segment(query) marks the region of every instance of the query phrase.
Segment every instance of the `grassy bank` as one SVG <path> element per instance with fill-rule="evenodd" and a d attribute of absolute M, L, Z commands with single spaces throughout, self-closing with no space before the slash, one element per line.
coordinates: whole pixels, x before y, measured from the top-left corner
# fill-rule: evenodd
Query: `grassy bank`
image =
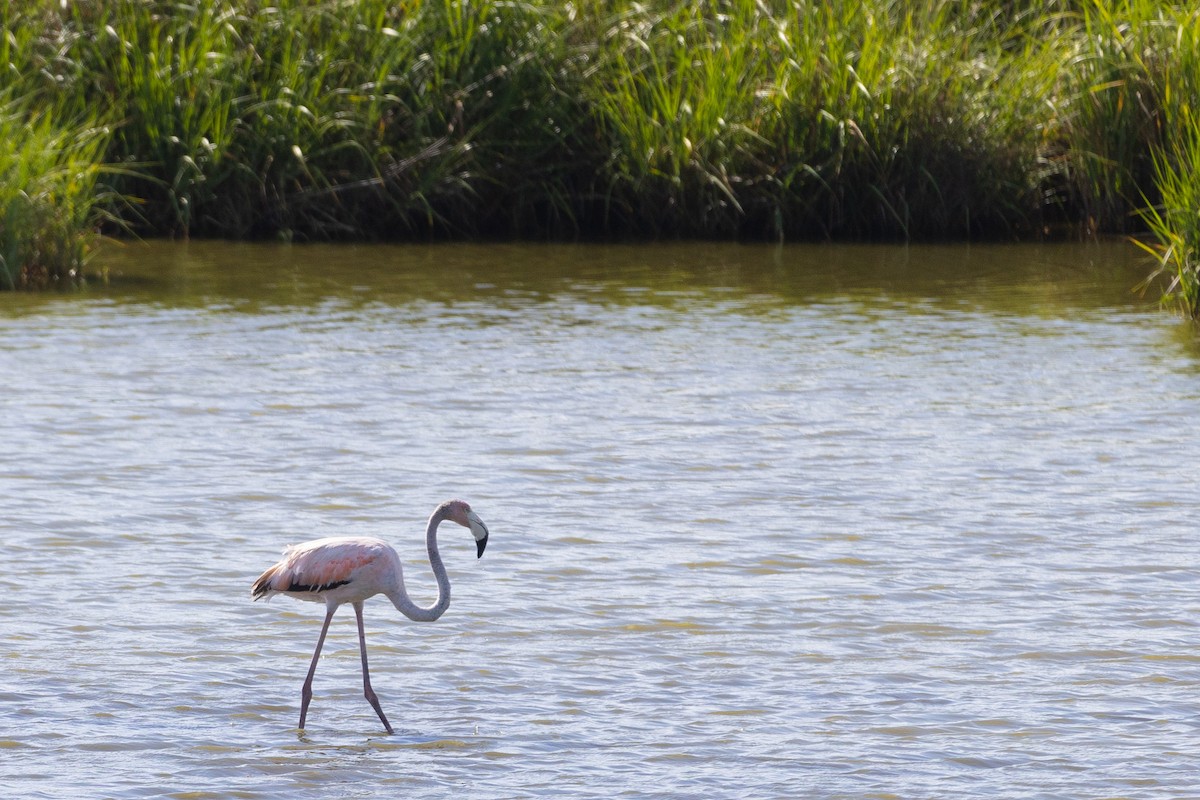
<path fill-rule="evenodd" d="M 0 290 L 23 286 L 43 286 L 65 275 L 77 274 L 82 267 L 104 199 L 97 189 L 97 181 L 109 131 L 89 124 L 57 126 L 49 115 L 25 108 L 19 102 L 0 102 L 0 169 Z"/>
<path fill-rule="evenodd" d="M 13 1 L 3 13 L 4 123 L 44 131 L 18 141 L 0 183 L 6 213 L 0 231 L 6 284 L 28 282 L 28 252 L 70 251 L 60 270 L 76 267 L 87 233 L 102 224 L 143 235 L 318 238 L 611 237 L 682 236 L 757 238 L 1030 238 L 1061 231 L 1089 233 L 1153 230 L 1179 297 L 1195 311 L 1200 192 L 1189 181 L 1199 150 L 1192 106 L 1200 79 L 1197 14 L 1185 6 L 1143 2 L 799 2 L 501 2 L 497 0 L 281 0 L 275 3 L 73 2 Z M 34 172 L 72 187 L 30 189 Z"/>

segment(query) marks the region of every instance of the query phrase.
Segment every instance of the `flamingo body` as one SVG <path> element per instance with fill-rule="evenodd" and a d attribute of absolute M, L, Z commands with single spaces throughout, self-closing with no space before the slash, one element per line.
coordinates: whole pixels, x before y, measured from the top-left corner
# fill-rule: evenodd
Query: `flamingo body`
<path fill-rule="evenodd" d="M 252 585 L 251 592 L 255 600 L 282 594 L 298 599 L 326 603 L 326 615 L 303 688 L 299 728 L 304 729 L 316 667 L 334 613 L 341 604 L 351 603 L 356 613 L 365 696 L 376 712 L 388 733 L 393 731 L 370 684 L 363 620 L 363 601 L 378 594 L 385 594 L 396 608 L 414 621 L 435 621 L 447 610 L 450 600 L 450 583 L 437 546 L 437 528 L 442 521 L 448 519 L 470 529 L 475 538 L 478 558 L 482 556 L 488 540 L 488 529 L 465 501 L 451 500 L 440 504 L 429 518 L 426 531 L 427 552 L 438 587 L 438 600 L 429 608 L 417 606 L 409 597 L 404 585 L 401 563 L 394 549 L 384 541 L 370 537 L 329 537 L 287 547 L 280 561 L 266 570 Z"/>
<path fill-rule="evenodd" d="M 378 594 L 394 590 L 403 581 L 401 563 L 394 549 L 384 541 L 369 537 L 329 537 L 291 546 L 285 550 L 283 559 L 263 573 L 251 588 L 254 599 L 267 598 L 282 594 L 301 600 L 341 604 L 348 602 L 361 601 Z"/>

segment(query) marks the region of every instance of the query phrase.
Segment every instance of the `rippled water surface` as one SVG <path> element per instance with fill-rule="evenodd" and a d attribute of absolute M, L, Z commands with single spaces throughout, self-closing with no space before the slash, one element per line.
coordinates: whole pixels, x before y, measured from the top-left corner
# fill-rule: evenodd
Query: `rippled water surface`
<path fill-rule="evenodd" d="M 395 797 L 1194 797 L 1200 776 L 1200 615 L 1197 472 L 1200 353 L 1193 329 L 1130 292 L 1146 269 L 1128 245 L 951 248 L 650 246 L 646 247 L 279 247 L 192 243 L 110 246 L 99 262 L 110 274 L 77 292 L 0 295 L 0 660 L 0 782 L 12 797 L 344 798 Z M 379 534 L 397 546 L 415 599 L 429 604 L 435 592 L 422 545 L 424 519 L 440 499 L 465 497 L 492 529 L 488 552 L 478 561 L 467 532 L 449 525 L 441 538 L 455 593 L 450 611 L 434 625 L 409 622 L 380 597 L 365 606 L 374 686 L 397 732 L 387 737 L 362 695 L 353 612 L 343 607 L 330 631 L 305 732 L 296 730 L 301 683 L 320 627 L 322 607 L 286 599 L 251 603 L 248 585 L 290 543 L 333 534 Z"/>

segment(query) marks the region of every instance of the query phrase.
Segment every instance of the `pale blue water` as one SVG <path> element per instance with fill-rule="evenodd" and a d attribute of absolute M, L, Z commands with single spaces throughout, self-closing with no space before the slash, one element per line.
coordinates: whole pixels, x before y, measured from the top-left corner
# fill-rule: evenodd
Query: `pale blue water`
<path fill-rule="evenodd" d="M 12 797 L 344 798 L 399 797 L 1195 797 L 1200 729 L 1197 446 L 1200 361 L 1193 328 L 1128 292 L 1144 270 L 1128 246 L 982 248 L 636 247 L 286 248 L 193 243 L 135 246 L 105 255 L 113 276 L 76 293 L 0 296 L 0 498 L 0 782 Z M 300 687 L 322 618 L 319 605 L 249 602 L 249 583 L 291 542 L 340 533 L 381 535 L 395 544 L 418 602 L 434 597 L 421 543 L 424 518 L 440 499 L 467 498 L 493 532 L 482 561 L 465 530 L 442 534 L 455 600 L 439 623 L 412 624 L 381 599 L 366 604 L 373 682 L 397 733 L 387 737 L 361 694 L 353 612 L 343 608 L 330 632 L 305 733 L 295 731 Z"/>

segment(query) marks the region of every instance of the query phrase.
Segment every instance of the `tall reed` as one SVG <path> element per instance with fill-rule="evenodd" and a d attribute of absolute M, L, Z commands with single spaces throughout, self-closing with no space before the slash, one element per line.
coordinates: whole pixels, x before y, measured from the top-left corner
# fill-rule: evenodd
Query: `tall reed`
<path fill-rule="evenodd" d="M 94 231 L 104 196 L 96 190 L 101 160 L 109 135 L 107 128 L 82 123 L 59 128 L 49 113 L 32 112 L 13 100 L 0 105 L 0 141 L 8 144 L 0 149 L 0 288 L 39 287 L 79 276 L 94 239 Z"/>
<path fill-rule="evenodd" d="M 1163 301 L 1175 305 L 1193 318 L 1200 318 L 1200 185 L 1195 178 L 1200 172 L 1200 11 L 1192 11 L 1168 17 L 1163 25 L 1171 45 L 1168 58 L 1159 66 L 1155 98 L 1162 120 L 1162 146 L 1152 151 L 1154 184 L 1158 198 L 1150 198 L 1140 215 L 1156 239 L 1154 243 L 1138 242 L 1159 259 L 1159 269 L 1150 279 L 1165 278 Z"/>
<path fill-rule="evenodd" d="M 1039 222 L 1035 163 L 1044 127 L 1036 123 L 1053 83 L 1054 66 L 1014 22 L 1010 28 L 969 2 L 859 4 L 802 2 L 768 4 L 753 0 L 715 1 L 654 6 L 628 5 L 607 28 L 583 87 L 606 149 L 606 211 L 619 228 L 671 233 L 770 236 L 929 236 L 1012 235 L 1033 230 Z"/>
<path fill-rule="evenodd" d="M 149 0 L 116 0 L 105 4 L 74 3 L 67 24 L 77 31 L 67 46 L 67 58 L 80 65 L 71 90 L 95 104 L 110 108 L 120 121 L 112 152 L 114 160 L 141 165 L 141 177 L 124 181 L 119 188 L 142 201 L 134 226 L 150 232 L 230 236 L 301 235 L 325 238 L 446 230 L 470 234 L 511 225 L 529 229 L 557 219 L 564 232 L 574 226 L 556 171 L 573 161 L 562 134 L 575 115 L 570 96 L 562 90 L 566 42 L 552 27 L 559 14 L 553 7 L 485 0 L 431 0 L 398 5 L 377 0 L 286 0 L 251 10 L 237 2 L 187 4 Z"/>
<path fill-rule="evenodd" d="M 1173 33 L 1169 11 L 1161 4 L 1138 0 L 1115 2 L 1088 0 L 1079 14 L 1068 17 L 1069 35 L 1057 39 L 1068 59 L 1064 65 L 1058 112 L 1061 175 L 1071 203 L 1088 231 L 1124 232 L 1137 222 L 1134 212 L 1145 195 L 1155 195 L 1153 156 L 1162 143 L 1161 103 L 1163 71 L 1167 66 Z"/>
<path fill-rule="evenodd" d="M 744 216 L 742 184 L 746 181 L 769 177 L 759 155 L 766 145 L 756 130 L 768 77 L 766 53 L 758 46 L 773 33 L 772 20 L 751 0 L 683 3 L 659 12 L 634 4 L 612 18 L 595 51 L 596 68 L 587 73 L 582 88 L 605 150 L 603 195 L 605 224 L 636 233 L 730 234 L 737 231 Z"/>
<path fill-rule="evenodd" d="M 1039 210 L 1032 178 L 1041 132 L 1037 110 L 1047 91 L 1044 68 L 1031 73 L 1017 69 L 1008 49 L 1024 47 L 1021 37 L 976 14 L 976 3 L 945 3 L 884 5 L 883 13 L 865 13 L 853 3 L 801 4 L 778 24 L 784 52 L 772 87 L 777 113 L 765 136 L 773 146 L 780 179 L 787 190 L 784 205 L 791 229 L 829 236 L 957 237 L 1025 233 L 1036 221 Z"/>
<path fill-rule="evenodd" d="M 1188 6 L 1138 0 L 1057 0 L 996 4 L 967 0 L 820 2 L 813 0 L 571 0 L 279 0 L 271 3 L 228 0 L 81 0 L 66 4 L 14 0 L 0 8 L 0 90 L 10 131 L 1 236 L 11 263 L 45 262 L 14 249 L 33 219 L 58 218 L 84 241 L 106 211 L 110 219 L 143 235 L 336 238 L 701 236 L 751 238 L 1017 238 L 1057 229 L 1099 232 L 1151 227 L 1174 255 L 1196 252 L 1170 244 L 1200 236 L 1191 221 L 1200 201 L 1184 179 L 1195 166 L 1194 122 L 1200 59 L 1195 57 L 1196 13 Z M 113 194 L 96 184 L 98 163 Z M 25 197 L 42 198 L 34 215 Z M 1184 266 L 1177 288 L 1195 273 Z"/>

